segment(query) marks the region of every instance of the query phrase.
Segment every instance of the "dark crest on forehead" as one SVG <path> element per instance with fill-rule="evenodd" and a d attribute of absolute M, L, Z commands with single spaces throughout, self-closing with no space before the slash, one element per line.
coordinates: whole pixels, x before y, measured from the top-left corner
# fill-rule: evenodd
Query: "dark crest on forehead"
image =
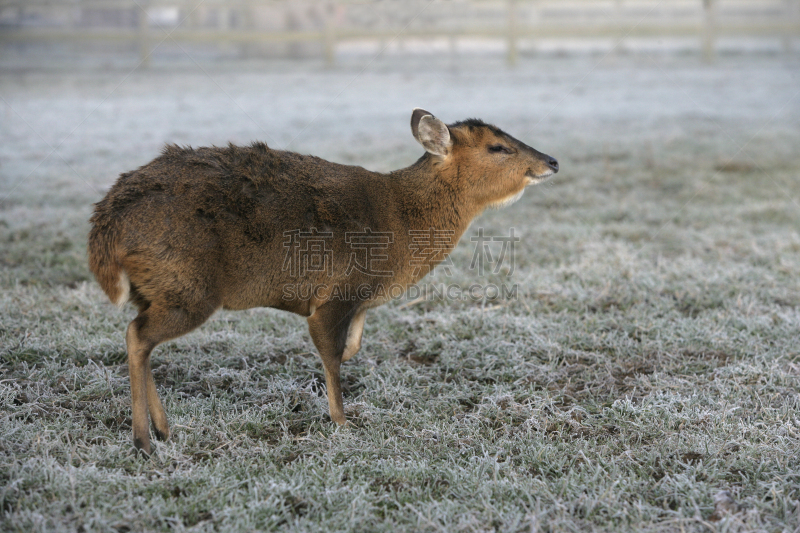
<path fill-rule="evenodd" d="M 479 128 L 487 128 L 493 133 L 498 136 L 509 136 L 499 128 L 491 124 L 488 124 L 477 118 L 468 118 L 468 119 L 456 122 L 447 126 L 450 128 L 466 128 L 471 132 Z"/>

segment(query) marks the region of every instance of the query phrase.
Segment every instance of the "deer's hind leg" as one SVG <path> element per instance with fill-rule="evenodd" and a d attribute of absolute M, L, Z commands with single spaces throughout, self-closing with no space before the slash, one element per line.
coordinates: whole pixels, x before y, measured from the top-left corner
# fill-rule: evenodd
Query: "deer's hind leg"
<path fill-rule="evenodd" d="M 150 356 L 153 349 L 159 344 L 187 333 L 199 326 L 211 316 L 218 306 L 208 301 L 199 306 L 191 308 L 177 307 L 169 307 L 165 304 L 153 303 L 143 310 L 139 314 L 128 326 L 126 337 L 132 401 L 132 419 L 134 446 L 149 455 L 151 451 L 148 423 L 148 412 L 152 420 L 154 432 L 157 438 L 164 440 L 169 437 L 170 431 L 165 411 L 157 392 L 150 364 Z"/>

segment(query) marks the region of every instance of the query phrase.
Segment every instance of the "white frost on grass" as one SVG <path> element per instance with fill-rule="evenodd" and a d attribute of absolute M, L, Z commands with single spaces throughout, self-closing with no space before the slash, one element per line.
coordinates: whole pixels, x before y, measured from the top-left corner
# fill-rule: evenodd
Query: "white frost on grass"
<path fill-rule="evenodd" d="M 125 71 L 67 73 L 9 72 L 0 77 L 0 92 L 7 103 L 0 130 L 0 458 L 2 529 L 16 531 L 99 529 L 140 530 L 456 531 L 549 529 L 560 530 L 700 531 L 795 530 L 797 517 L 800 435 L 797 346 L 800 329 L 800 180 L 796 59 L 739 57 L 704 66 L 690 58 L 525 59 L 513 72 L 492 62 L 399 69 L 387 63 L 317 72 L 296 66 L 284 71 L 265 63 L 244 73 L 230 67 L 174 71 Z M 512 301 L 426 301 L 403 308 L 393 303 L 368 313 L 362 351 L 342 369 L 348 427 L 336 427 L 327 417 L 323 370 L 300 317 L 272 310 L 219 313 L 193 333 L 158 347 L 152 365 L 174 434 L 148 462 L 132 455 L 124 330 L 134 311 L 114 309 L 87 270 L 85 244 L 91 207 L 120 173 L 150 161 L 167 141 L 198 146 L 256 140 L 378 170 L 411 164 L 421 153 L 407 126 L 413 106 L 422 105 L 447 121 L 479 116 L 559 160 L 563 170 L 550 181 L 531 188 L 517 204 L 481 215 L 454 253 L 452 275 L 437 274 L 436 283 L 517 283 L 519 299 Z M 513 271 L 488 269 L 483 278 L 471 269 L 471 238 L 483 227 L 486 235 L 507 235 L 512 226 L 519 238 Z M 746 512 L 715 514 L 715 496 L 725 489 Z"/>

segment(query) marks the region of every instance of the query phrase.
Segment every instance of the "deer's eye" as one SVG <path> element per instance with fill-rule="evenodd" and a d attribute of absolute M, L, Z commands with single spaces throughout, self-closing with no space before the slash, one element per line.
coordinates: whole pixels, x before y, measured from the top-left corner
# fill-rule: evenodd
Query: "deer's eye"
<path fill-rule="evenodd" d="M 495 144 L 497 145 L 492 145 L 488 146 L 488 151 L 491 153 L 503 153 L 508 154 L 513 153 L 510 151 L 512 150 L 507 147 L 501 144 Z"/>

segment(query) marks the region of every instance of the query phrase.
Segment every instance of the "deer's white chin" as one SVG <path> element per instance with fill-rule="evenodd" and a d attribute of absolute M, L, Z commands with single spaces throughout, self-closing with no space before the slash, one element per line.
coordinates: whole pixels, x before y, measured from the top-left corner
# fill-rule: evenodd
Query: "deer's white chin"
<path fill-rule="evenodd" d="M 554 174 L 554 171 L 550 170 L 542 174 L 536 175 L 530 172 L 526 173 L 526 177 L 528 180 L 528 184 L 532 185 L 540 183 L 544 181 Z"/>
<path fill-rule="evenodd" d="M 525 189 L 523 188 L 518 192 L 514 194 L 508 196 L 491 204 L 490 203 L 490 207 L 495 208 L 500 208 L 505 207 L 512 204 L 521 198 L 523 194 Z"/>

